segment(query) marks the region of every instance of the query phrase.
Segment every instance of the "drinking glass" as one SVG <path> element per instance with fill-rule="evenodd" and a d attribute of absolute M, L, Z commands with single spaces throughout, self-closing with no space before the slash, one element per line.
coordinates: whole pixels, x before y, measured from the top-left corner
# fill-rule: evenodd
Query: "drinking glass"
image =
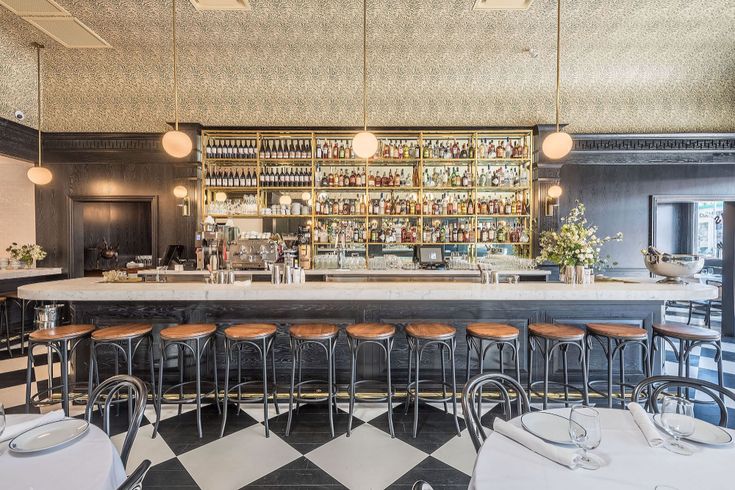
<path fill-rule="evenodd" d="M 691 455 L 694 451 L 694 447 L 680 440 L 683 437 L 691 436 L 695 430 L 695 425 L 693 413 L 693 403 L 683 398 L 675 396 L 665 396 L 662 401 L 661 414 L 661 422 L 663 427 L 673 438 L 673 440 L 667 440 L 664 445 L 665 448 L 675 453 L 685 455 Z"/>
<path fill-rule="evenodd" d="M 601 442 L 601 434 L 599 418 L 599 412 L 593 408 L 581 405 L 576 405 L 571 408 L 569 423 L 569 434 L 573 443 L 582 450 L 583 454 L 579 461 L 580 466 L 587 469 L 595 469 L 599 468 L 599 464 L 588 456 L 587 452 L 598 447 Z"/>

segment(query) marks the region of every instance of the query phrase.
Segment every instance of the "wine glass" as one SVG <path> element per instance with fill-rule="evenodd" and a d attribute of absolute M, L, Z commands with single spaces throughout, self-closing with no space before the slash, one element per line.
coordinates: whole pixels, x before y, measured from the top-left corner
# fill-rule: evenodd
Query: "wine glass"
<path fill-rule="evenodd" d="M 601 434 L 599 418 L 599 412 L 593 408 L 581 405 L 574 405 L 571 409 L 569 421 L 569 434 L 573 443 L 583 451 L 582 455 L 579 461 L 580 466 L 587 469 L 598 469 L 600 464 L 588 456 L 587 452 L 598 447 L 601 442 Z"/>
<path fill-rule="evenodd" d="M 6 427 L 6 417 L 4 405 L 0 402 L 0 435 L 1 437 Z"/>
<path fill-rule="evenodd" d="M 693 403 L 683 398 L 675 396 L 665 396 L 662 401 L 661 416 L 661 423 L 663 427 L 673 438 L 673 440 L 667 440 L 664 445 L 665 448 L 675 453 L 685 455 L 691 455 L 694 451 L 694 447 L 680 440 L 683 437 L 691 436 L 695 430 L 695 425 L 693 413 Z"/>

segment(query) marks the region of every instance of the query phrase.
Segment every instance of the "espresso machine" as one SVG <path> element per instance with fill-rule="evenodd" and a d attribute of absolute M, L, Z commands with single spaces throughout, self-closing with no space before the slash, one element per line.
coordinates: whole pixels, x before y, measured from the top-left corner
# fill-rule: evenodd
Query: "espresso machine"
<path fill-rule="evenodd" d="M 278 242 L 265 238 L 239 238 L 229 243 L 228 248 L 228 262 L 233 269 L 244 270 L 265 270 L 268 263 L 274 263 L 279 259 Z"/>
<path fill-rule="evenodd" d="M 195 238 L 197 265 L 197 270 L 205 270 L 210 265 L 212 270 L 217 270 L 224 266 L 225 258 L 225 244 L 223 227 L 219 227 L 214 223 L 209 223 L 205 221 L 203 229 L 197 232 Z"/>

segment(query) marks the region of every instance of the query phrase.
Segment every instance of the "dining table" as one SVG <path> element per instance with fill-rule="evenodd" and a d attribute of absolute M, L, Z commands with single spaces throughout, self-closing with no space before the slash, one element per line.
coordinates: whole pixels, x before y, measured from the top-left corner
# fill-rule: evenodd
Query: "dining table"
<path fill-rule="evenodd" d="M 18 490 L 28 489 L 39 490 L 115 490 L 124 482 L 126 475 L 120 456 L 109 437 L 99 428 L 90 424 L 86 433 L 77 439 L 61 447 L 36 453 L 18 454 L 9 449 L 10 440 L 0 443 L 0 488 Z M 24 422 L 41 415 L 29 414 L 13 414 L 6 416 L 6 425 Z"/>
<path fill-rule="evenodd" d="M 629 410 L 598 408 L 601 433 L 601 444 L 591 452 L 604 460 L 604 464 L 595 471 L 581 468 L 573 469 L 560 465 L 534 452 L 522 445 L 496 432 L 489 432 L 477 456 L 470 485 L 471 490 L 501 489 L 508 490 L 519 489 L 550 490 L 591 489 L 599 490 L 614 489 L 685 490 L 703 489 L 712 490 L 732 490 L 735 486 L 735 478 L 729 465 L 735 460 L 735 451 L 732 445 L 718 446 L 696 445 L 696 452 L 691 455 L 679 455 L 660 447 L 650 447 Z M 568 408 L 548 410 L 566 418 L 570 412 Z M 509 421 L 521 428 L 520 416 Z M 735 431 L 727 430 L 734 436 Z"/>

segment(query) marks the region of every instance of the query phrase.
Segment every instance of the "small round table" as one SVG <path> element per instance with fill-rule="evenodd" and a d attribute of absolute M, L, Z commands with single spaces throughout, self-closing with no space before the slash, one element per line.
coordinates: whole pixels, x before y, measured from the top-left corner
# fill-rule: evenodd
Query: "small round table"
<path fill-rule="evenodd" d="M 0 472 L 3 488 L 21 489 L 90 490 L 115 490 L 127 477 L 117 450 L 107 435 L 96 426 L 90 425 L 89 430 L 79 439 L 59 449 L 46 451 L 35 454 L 15 454 L 8 450 L 9 440 L 0 444 Z M 7 415 L 7 425 L 21 422 L 40 415 Z"/>
<path fill-rule="evenodd" d="M 733 488 L 732 477 L 728 469 L 735 456 L 734 446 L 713 447 L 697 445 L 698 452 L 690 456 L 677 455 L 663 448 L 650 448 L 628 410 L 615 409 L 599 409 L 602 435 L 601 444 L 593 452 L 606 460 L 607 464 L 598 470 L 570 469 L 549 460 L 514 441 L 494 432 L 490 433 L 477 456 L 469 489 L 501 488 L 505 490 L 518 489 L 568 490 L 572 488 L 616 489 L 643 489 L 654 490 L 657 485 L 666 485 L 681 490 L 704 488 L 713 490 Z M 563 416 L 568 416 L 569 409 L 551 410 Z M 511 421 L 520 427 L 520 417 Z"/>

